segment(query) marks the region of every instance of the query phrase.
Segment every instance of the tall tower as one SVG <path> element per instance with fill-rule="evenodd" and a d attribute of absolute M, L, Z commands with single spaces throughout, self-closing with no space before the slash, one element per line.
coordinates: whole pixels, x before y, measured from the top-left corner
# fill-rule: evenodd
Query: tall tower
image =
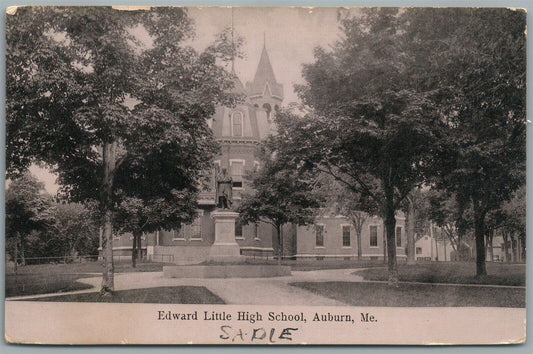
<path fill-rule="evenodd" d="M 246 83 L 246 91 L 251 102 L 255 107 L 265 111 L 268 122 L 270 122 L 276 110 L 280 107 L 283 100 L 283 85 L 277 82 L 270 61 L 266 47 L 266 40 L 264 44 L 259 62 L 253 81 Z"/>

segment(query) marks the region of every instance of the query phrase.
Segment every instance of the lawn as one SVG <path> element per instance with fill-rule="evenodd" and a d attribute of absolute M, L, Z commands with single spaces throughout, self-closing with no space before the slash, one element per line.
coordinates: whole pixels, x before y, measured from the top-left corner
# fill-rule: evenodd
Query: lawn
<path fill-rule="evenodd" d="M 285 263 L 291 266 L 291 270 L 296 271 L 312 271 L 316 270 L 339 269 L 366 268 L 383 267 L 384 265 L 383 261 L 376 261 L 364 260 L 360 261 L 356 260 L 347 260 L 337 259 L 329 260 L 304 259 L 296 261 L 289 261 Z"/>
<path fill-rule="evenodd" d="M 224 301 L 204 287 L 198 286 L 175 286 L 173 287 L 159 287 L 144 289 L 123 290 L 115 292 L 113 296 L 101 296 L 96 292 L 55 296 L 33 299 L 30 301 L 48 301 L 71 302 L 101 302 L 124 303 L 146 303 L 169 304 L 224 304 Z"/>
<path fill-rule="evenodd" d="M 6 275 L 5 282 L 5 297 L 30 295 L 72 291 L 92 288 L 91 286 L 76 281 L 78 278 L 89 277 L 92 275 L 58 274 L 18 274 L 14 275 Z"/>
<path fill-rule="evenodd" d="M 95 273 L 102 273 L 103 269 L 103 261 L 90 261 L 92 262 L 59 264 L 45 264 L 35 265 L 19 266 L 17 273 L 20 274 L 48 274 L 52 273 L 57 274 L 61 273 L 66 274 Z M 133 272 L 155 272 L 162 271 L 162 267 L 169 264 L 161 263 L 153 263 L 149 262 L 143 263 L 144 262 L 138 263 L 136 268 L 132 268 L 131 261 L 119 261 L 121 262 L 114 261 L 114 268 L 116 273 Z"/>
<path fill-rule="evenodd" d="M 318 295 L 341 301 L 351 306 L 404 307 L 466 307 L 470 306 L 481 307 L 510 307 L 525 308 L 525 288 L 495 288 L 424 284 L 401 284 L 397 287 L 391 287 L 383 283 L 335 282 L 299 282 L 290 284 Z"/>
<path fill-rule="evenodd" d="M 19 267 L 17 274 L 6 274 L 5 281 L 5 297 L 42 294 L 58 292 L 64 292 L 87 289 L 91 286 L 77 282 L 77 279 L 82 278 L 98 276 L 102 273 L 103 267 L 101 262 L 88 262 L 84 263 L 54 264 L 31 265 Z M 115 262 L 115 273 L 136 272 L 155 272 L 162 271 L 163 263 L 139 263 L 136 268 L 132 268 L 131 262 Z"/>
<path fill-rule="evenodd" d="M 480 277 L 476 277 L 475 263 L 471 262 L 441 262 L 439 263 L 420 263 L 412 265 L 401 264 L 398 268 L 400 281 L 405 281 L 431 283 L 472 284 L 506 285 L 511 286 L 525 286 L 526 268 L 525 264 L 487 263 L 487 276 Z M 388 273 L 386 268 L 373 268 L 355 272 L 354 274 L 363 276 L 365 280 L 375 280 L 384 281 L 388 280 Z"/>

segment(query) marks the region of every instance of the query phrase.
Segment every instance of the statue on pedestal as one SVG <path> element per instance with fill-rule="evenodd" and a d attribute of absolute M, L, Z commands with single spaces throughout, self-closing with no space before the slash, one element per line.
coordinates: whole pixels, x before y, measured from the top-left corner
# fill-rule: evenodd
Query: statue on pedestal
<path fill-rule="evenodd" d="M 223 168 L 221 174 L 219 169 L 217 169 L 216 180 L 216 196 L 217 208 L 226 209 L 230 209 L 233 202 L 232 197 L 232 178 L 227 173 L 227 169 Z"/>

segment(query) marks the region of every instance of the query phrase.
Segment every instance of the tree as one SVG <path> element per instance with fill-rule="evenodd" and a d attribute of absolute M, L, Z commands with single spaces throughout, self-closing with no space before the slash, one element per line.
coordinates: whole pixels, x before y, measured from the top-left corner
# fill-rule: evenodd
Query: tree
<path fill-rule="evenodd" d="M 244 224 L 262 222 L 270 224 L 275 228 L 278 248 L 278 263 L 280 263 L 283 256 L 283 244 L 282 227 L 288 223 L 303 225 L 312 223 L 320 204 L 313 192 L 313 181 L 308 174 L 300 174 L 288 166 L 284 160 L 278 157 L 277 151 L 284 141 L 278 137 L 270 137 L 263 147 L 260 161 L 261 167 L 250 176 L 251 182 L 251 192 L 243 195 L 242 200 L 237 209 Z"/>
<path fill-rule="evenodd" d="M 469 206 L 457 198 L 455 194 L 450 194 L 445 191 L 431 190 L 428 194 L 428 218 L 440 228 L 445 237 L 449 240 L 451 245 L 457 256 L 457 260 L 467 260 L 467 246 L 465 239 L 468 231 L 472 229 L 473 211 Z"/>
<path fill-rule="evenodd" d="M 117 223 L 116 227 L 119 232 L 131 232 L 133 236 L 132 245 L 132 266 L 136 268 L 136 262 L 141 253 L 141 238 L 143 233 L 148 233 L 157 231 L 161 229 L 178 229 L 184 223 L 191 222 L 196 215 L 197 203 L 197 192 L 175 191 L 162 198 L 157 198 L 148 200 L 144 200 L 137 198 L 124 198 L 117 209 L 116 214 Z"/>
<path fill-rule="evenodd" d="M 150 200 L 176 193 L 193 190 L 200 185 L 200 172 L 208 166 L 217 146 L 205 120 L 214 113 L 215 104 L 233 104 L 237 96 L 224 93 L 232 87 L 231 76 L 215 62 L 228 56 L 219 49 L 234 48 L 217 41 L 200 54 L 182 44 L 192 33 L 192 23 L 184 9 L 159 7 L 144 11 L 120 11 L 107 7 L 22 7 L 7 18 L 8 120 L 8 174 L 14 174 L 33 159 L 48 163 L 58 175 L 63 192 L 70 200 L 85 203 L 96 202 L 102 219 L 103 233 L 102 253 L 104 260 L 102 294 L 110 294 L 114 288 L 112 238 L 115 208 L 126 197 Z M 144 26 L 150 37 L 150 43 L 143 45 L 131 29 Z M 20 42 L 26 37 L 37 38 L 35 47 L 28 48 Z M 23 68 L 18 68 L 17 58 L 24 58 Z"/>
<path fill-rule="evenodd" d="M 363 225 L 370 216 L 379 214 L 378 210 L 380 206 L 376 204 L 374 200 L 367 198 L 360 194 L 353 194 L 353 191 L 347 188 L 328 174 L 319 173 L 320 188 L 315 187 L 313 192 L 318 193 L 325 204 L 334 209 L 335 213 L 345 216 L 350 222 L 354 228 L 356 234 L 357 250 L 357 259 L 362 261 L 362 246 L 361 241 Z"/>
<path fill-rule="evenodd" d="M 517 251 L 514 246 L 518 246 L 518 240 L 520 240 L 522 249 L 520 253 L 525 254 L 526 228 L 526 190 L 525 186 L 523 186 L 513 194 L 512 199 L 503 203 L 500 209 L 491 212 L 488 218 L 490 230 L 494 232 L 494 233 L 499 230 L 503 240 L 503 249 L 506 263 L 512 260 L 517 260 Z M 508 251 L 511 246 L 512 254 Z"/>
<path fill-rule="evenodd" d="M 420 187 L 416 187 L 407 195 L 402 206 L 402 208 L 406 217 L 405 224 L 406 222 L 406 235 L 407 243 L 406 248 L 407 264 L 414 264 L 416 260 L 415 255 L 416 249 L 415 244 L 418 239 L 416 235 L 418 234 L 420 238 L 423 233 L 421 229 L 425 228 L 421 225 L 426 221 L 427 213 L 427 195 Z"/>
<path fill-rule="evenodd" d="M 6 243 L 14 245 L 11 251 L 16 270 L 19 255 L 21 256 L 23 265 L 25 262 L 25 249 L 26 237 L 35 231 L 44 232 L 54 223 L 52 202 L 50 197 L 44 193 L 44 185 L 40 182 L 30 173 L 26 172 L 20 177 L 11 181 L 6 191 Z"/>
<path fill-rule="evenodd" d="M 410 9 L 411 24 L 406 33 L 412 42 L 421 45 L 414 65 L 424 79 L 420 84 L 437 92 L 433 97 L 442 114 L 442 130 L 438 140 L 439 148 L 435 155 L 435 161 L 439 166 L 434 174 L 437 178 L 437 185 L 455 194 L 458 201 L 472 206 L 474 231 L 476 244 L 476 275 L 481 276 L 486 274 L 485 233 L 487 215 L 500 207 L 501 203 L 510 199 L 514 191 L 525 183 L 526 63 L 525 12 L 520 10 L 476 8 L 464 9 L 434 9 L 423 11 L 419 9 Z"/>
<path fill-rule="evenodd" d="M 331 175 L 355 193 L 373 199 L 379 206 L 385 222 L 389 276 L 390 284 L 398 284 L 395 237 L 396 213 L 404 199 L 412 189 L 423 182 L 424 167 L 430 158 L 433 139 L 431 127 L 437 118 L 428 95 L 418 90 L 410 76 L 410 57 L 405 54 L 404 23 L 397 9 L 365 9 L 360 17 L 345 17 L 340 20 L 344 37 L 328 52 L 318 47 L 315 51 L 315 63 L 304 65 L 303 74 L 306 84 L 296 88 L 300 97 L 310 111 L 304 118 L 290 117 L 284 122 L 287 139 L 296 143 L 288 145 L 287 154 L 294 156 L 295 166 L 300 160 L 302 168 L 311 168 Z"/>
<path fill-rule="evenodd" d="M 92 212 L 82 205 L 77 203 L 56 203 L 53 209 L 55 222 L 45 236 L 46 245 L 44 246 L 47 251 L 49 256 L 64 256 L 66 261 L 70 256 L 82 255 L 96 255 L 98 251 L 99 240 L 98 233 L 99 232 L 97 222 L 92 214 Z"/>

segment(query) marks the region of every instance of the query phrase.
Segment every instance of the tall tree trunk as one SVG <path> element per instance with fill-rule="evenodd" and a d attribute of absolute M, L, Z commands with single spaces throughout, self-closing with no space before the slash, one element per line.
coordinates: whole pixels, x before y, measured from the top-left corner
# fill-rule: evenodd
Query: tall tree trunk
<path fill-rule="evenodd" d="M 508 235 L 504 229 L 502 228 L 501 234 L 502 233 L 503 244 L 504 260 L 505 262 L 509 262 L 510 260 L 509 261 L 508 243 Z"/>
<path fill-rule="evenodd" d="M 514 232 L 512 231 L 509 236 L 510 242 L 510 248 L 511 258 L 510 256 L 511 262 L 516 262 L 516 246 L 514 240 Z"/>
<path fill-rule="evenodd" d="M 442 234 L 442 229 L 441 232 L 441 237 L 443 241 L 443 245 L 444 257 L 444 261 L 447 261 L 447 257 L 446 244 L 446 237 L 443 237 Z"/>
<path fill-rule="evenodd" d="M 20 238 L 20 234 L 17 230 L 16 235 L 14 249 L 14 272 L 16 275 L 18 268 L 18 243 Z"/>
<path fill-rule="evenodd" d="M 26 265 L 25 252 L 25 245 L 24 238 L 22 235 L 19 239 L 20 245 L 20 251 L 21 265 L 24 266 Z"/>
<path fill-rule="evenodd" d="M 101 289 L 100 293 L 103 295 L 111 295 L 114 290 L 114 271 L 113 248 L 112 221 L 113 223 L 112 198 L 113 179 L 115 171 L 116 147 L 116 142 L 111 143 L 105 143 L 103 147 L 103 159 L 104 171 L 102 195 L 102 206 L 104 213 L 104 230 L 102 250 L 104 265 L 103 275 Z"/>
<path fill-rule="evenodd" d="M 476 276 L 483 276 L 487 274 L 486 267 L 486 258 L 485 247 L 484 240 L 485 242 L 484 223 L 485 213 L 480 210 L 480 203 L 474 201 L 473 205 L 474 207 L 474 229 L 476 249 Z"/>
<path fill-rule="evenodd" d="M 357 229 L 356 227 L 357 250 L 357 258 L 359 261 L 362 260 L 362 256 L 361 241 L 361 228 Z"/>
<path fill-rule="evenodd" d="M 486 239 L 488 252 L 490 261 L 492 262 L 494 261 L 493 246 L 493 241 L 492 243 L 493 237 L 493 231 L 491 230 L 492 231 L 487 231 L 487 237 Z"/>
<path fill-rule="evenodd" d="M 435 245 L 436 257 L 435 259 L 438 263 L 439 259 L 438 242 L 438 239 L 436 234 L 432 223 L 430 223 L 430 226 L 431 234 L 435 241 Z"/>
<path fill-rule="evenodd" d="M 384 219 L 384 224 L 382 236 L 383 242 L 383 262 L 384 264 L 388 264 L 387 259 L 388 259 L 387 254 L 387 229 L 386 222 Z"/>
<path fill-rule="evenodd" d="M 407 224 L 406 233 L 407 243 L 406 247 L 407 253 L 407 264 L 415 264 L 415 223 L 415 209 L 411 199 L 409 199 L 408 212 L 406 217 Z"/>
<path fill-rule="evenodd" d="M 139 233 L 140 232 L 136 231 L 134 232 L 133 233 L 132 252 L 132 267 L 134 268 L 136 267 L 137 255 L 137 246 L 138 242 L 137 241 L 137 237 Z"/>
<path fill-rule="evenodd" d="M 137 259 L 138 263 L 142 262 L 142 232 L 140 232 L 137 238 Z"/>
<path fill-rule="evenodd" d="M 388 274 L 389 272 L 388 281 L 389 285 L 394 286 L 398 286 L 398 273 L 396 256 L 395 233 L 396 221 L 395 217 L 394 198 L 394 194 L 392 187 L 388 187 L 390 188 L 385 188 L 385 219 L 386 235 L 387 243 L 386 241 L 388 268 Z"/>
<path fill-rule="evenodd" d="M 281 226 L 280 229 L 280 262 L 283 259 L 284 255 L 284 243 L 283 226 Z"/>
<path fill-rule="evenodd" d="M 282 252 L 281 237 L 281 225 L 277 224 L 275 228 L 276 228 L 278 248 L 278 258 L 277 262 L 279 266 L 281 263 Z"/>
<path fill-rule="evenodd" d="M 457 228 L 457 249 L 458 259 L 459 261 L 463 261 L 464 260 L 463 249 L 463 238 L 464 230 L 461 229 L 463 228 Z"/>

